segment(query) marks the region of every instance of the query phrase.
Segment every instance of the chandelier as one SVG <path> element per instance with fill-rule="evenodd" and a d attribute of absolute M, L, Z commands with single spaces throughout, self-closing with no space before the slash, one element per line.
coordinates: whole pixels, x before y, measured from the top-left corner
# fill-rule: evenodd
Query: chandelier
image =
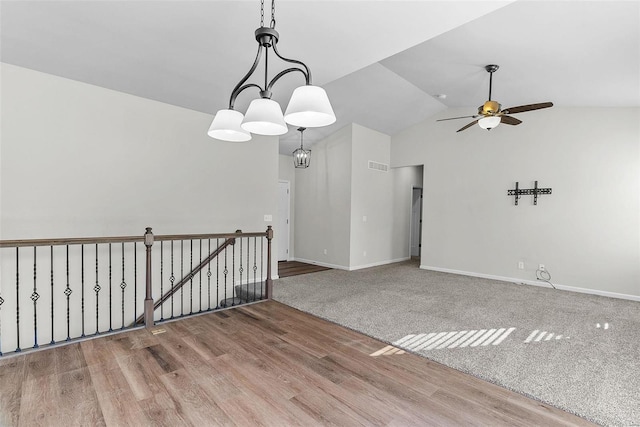
<path fill-rule="evenodd" d="M 311 150 L 305 150 L 303 147 L 303 133 L 307 128 L 301 127 L 297 129 L 300 133 L 300 148 L 296 149 L 293 153 L 293 159 L 295 168 L 309 168 L 310 162 Z"/>
<path fill-rule="evenodd" d="M 246 75 L 240 80 L 231 93 L 228 109 L 219 110 L 216 114 L 207 134 L 214 138 L 226 141 L 241 142 L 251 140 L 251 133 L 263 135 L 282 135 L 288 131 L 287 124 L 306 128 L 327 126 L 335 122 L 336 118 L 325 90 L 318 86 L 313 86 L 310 70 L 304 63 L 298 60 L 285 58 L 278 52 L 277 45 L 279 34 L 275 29 L 275 0 L 271 1 L 271 19 L 269 28 L 264 26 L 264 0 L 261 0 L 261 17 L 260 26 L 255 32 L 255 37 L 258 44 L 258 51 L 252 66 Z M 271 99 L 273 86 L 282 77 L 293 72 L 301 72 L 305 79 L 305 85 L 298 87 L 294 90 L 284 114 L 279 104 Z M 236 99 L 240 93 L 249 88 L 257 88 L 261 97 L 251 101 L 245 115 L 234 109 Z M 270 49 L 281 60 L 294 66 L 282 70 L 269 81 L 268 74 L 269 53 Z M 264 51 L 264 72 L 263 87 L 255 83 L 246 83 L 258 67 Z"/>

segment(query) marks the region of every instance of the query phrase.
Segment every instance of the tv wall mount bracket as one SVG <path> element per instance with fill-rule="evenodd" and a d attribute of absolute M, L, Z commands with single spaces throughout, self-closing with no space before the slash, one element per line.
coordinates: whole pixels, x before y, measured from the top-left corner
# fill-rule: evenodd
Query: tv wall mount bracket
<path fill-rule="evenodd" d="M 518 201 L 522 195 L 533 195 L 533 204 L 537 206 L 537 201 L 538 195 L 548 194 L 552 194 L 552 188 L 538 188 L 538 181 L 535 181 L 534 188 L 528 189 L 519 189 L 519 182 L 516 182 L 515 189 L 508 190 L 508 196 L 514 196 L 515 200 L 515 205 L 518 206 Z"/>

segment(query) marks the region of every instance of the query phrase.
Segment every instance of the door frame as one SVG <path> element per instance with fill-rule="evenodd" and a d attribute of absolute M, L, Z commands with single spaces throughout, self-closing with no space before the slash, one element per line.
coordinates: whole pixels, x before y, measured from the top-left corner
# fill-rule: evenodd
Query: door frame
<path fill-rule="evenodd" d="M 286 226 L 286 251 L 286 262 L 291 260 L 291 209 L 291 184 L 289 180 L 284 180 L 280 179 L 278 182 L 279 186 L 278 197 L 278 211 L 280 211 L 280 184 L 286 184 L 287 192 L 287 218 L 288 220 Z M 278 238 L 278 252 L 277 257 L 280 262 L 279 255 L 281 249 L 279 245 L 283 242 Z"/>
<path fill-rule="evenodd" d="M 413 246 L 413 233 L 414 229 L 413 222 L 414 218 L 413 209 L 413 196 L 415 190 L 420 190 L 420 203 L 418 227 L 418 257 L 421 258 L 422 254 L 422 232 L 423 210 L 424 191 L 423 187 L 412 185 L 411 187 L 410 208 L 409 247 L 409 255 L 412 259 L 414 257 L 412 250 Z"/>

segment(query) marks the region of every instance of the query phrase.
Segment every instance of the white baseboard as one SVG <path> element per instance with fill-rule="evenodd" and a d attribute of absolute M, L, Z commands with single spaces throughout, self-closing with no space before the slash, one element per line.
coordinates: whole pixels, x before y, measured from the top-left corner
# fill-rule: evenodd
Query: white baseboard
<path fill-rule="evenodd" d="M 412 257 L 402 257 L 404 258 L 400 258 L 391 260 L 382 261 L 364 265 L 349 267 L 349 271 L 359 270 L 361 269 L 373 267 L 390 264 L 409 260 Z"/>
<path fill-rule="evenodd" d="M 299 258 L 298 259 L 297 257 L 292 260 L 296 261 L 301 262 L 309 264 L 317 265 L 334 269 L 347 270 L 348 272 L 349 268 L 349 267 L 327 263 L 320 262 L 312 260 L 310 260 Z"/>
<path fill-rule="evenodd" d="M 406 261 L 410 259 L 410 257 L 404 257 L 402 258 L 382 261 L 364 265 L 354 266 L 349 267 L 345 266 L 326 263 L 298 258 L 294 258 L 295 261 L 336 269 L 348 271 L 353 271 L 373 267 L 394 263 L 399 262 Z"/>
<path fill-rule="evenodd" d="M 420 269 L 442 272 L 495 280 L 536 286 L 548 287 L 551 288 L 549 284 L 543 281 L 535 281 L 523 279 L 500 276 L 465 271 L 443 268 L 424 265 L 420 265 Z M 582 293 L 635 301 L 640 301 L 640 296 L 634 295 L 611 292 L 593 289 L 562 285 L 554 283 L 555 287 L 560 290 Z"/>

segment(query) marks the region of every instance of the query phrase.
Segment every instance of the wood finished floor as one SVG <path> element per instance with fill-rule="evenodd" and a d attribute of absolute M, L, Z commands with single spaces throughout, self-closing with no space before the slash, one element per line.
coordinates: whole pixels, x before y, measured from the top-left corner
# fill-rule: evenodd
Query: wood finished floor
<path fill-rule="evenodd" d="M 126 426 L 202 426 L 225 425 L 251 426 L 378 425 L 410 426 L 488 425 L 492 426 L 591 425 L 585 420 L 412 354 L 398 354 L 374 357 L 370 355 L 387 345 L 381 342 L 301 312 L 274 301 L 270 301 L 158 325 L 167 332 L 155 335 L 145 330 L 138 330 L 0 360 L 0 425 L 5 426 Z"/>
<path fill-rule="evenodd" d="M 327 270 L 331 268 L 322 266 L 311 264 L 304 263 L 296 261 L 278 261 L 278 274 L 280 278 L 288 277 L 298 275 L 322 271 Z"/>

